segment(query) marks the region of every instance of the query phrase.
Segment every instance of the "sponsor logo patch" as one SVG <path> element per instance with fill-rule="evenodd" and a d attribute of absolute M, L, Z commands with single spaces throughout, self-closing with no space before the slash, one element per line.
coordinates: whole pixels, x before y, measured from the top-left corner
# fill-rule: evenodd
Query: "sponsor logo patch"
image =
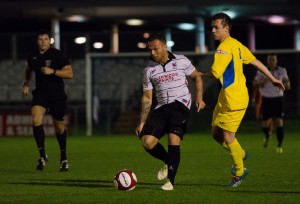
<path fill-rule="evenodd" d="M 152 75 L 154 74 L 156 70 L 154 68 L 151 72 L 151 76 Z"/>
<path fill-rule="evenodd" d="M 173 69 L 176 69 L 177 68 L 177 64 L 174 62 L 172 63 Z"/>
<path fill-rule="evenodd" d="M 216 53 L 220 54 L 227 55 L 227 52 L 222 50 L 216 50 Z"/>

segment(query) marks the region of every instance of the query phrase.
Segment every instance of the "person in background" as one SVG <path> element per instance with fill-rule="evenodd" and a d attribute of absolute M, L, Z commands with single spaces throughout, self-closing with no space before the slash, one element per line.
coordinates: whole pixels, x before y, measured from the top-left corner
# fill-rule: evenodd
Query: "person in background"
<path fill-rule="evenodd" d="M 282 148 L 284 136 L 283 120 L 284 116 L 284 93 L 272 85 L 272 81 L 269 80 L 266 76 L 259 72 L 258 71 L 253 81 L 253 85 L 258 88 L 261 96 L 262 96 L 261 117 L 261 121 L 262 131 L 264 132 L 265 136 L 263 143 L 264 148 L 268 147 L 270 136 L 270 131 L 269 127 L 272 120 L 276 129 L 277 143 L 277 147 L 276 149 L 277 153 L 283 153 L 283 148 Z M 272 75 L 283 83 L 286 89 L 291 90 L 290 81 L 285 68 L 277 65 L 278 62 L 276 54 L 269 54 L 267 57 L 267 66 Z"/>
<path fill-rule="evenodd" d="M 33 97 L 31 111 L 33 126 L 33 133 L 38 149 L 40 157 L 35 170 L 43 170 L 48 160 L 48 157 L 45 150 L 45 134 L 43 124 L 43 118 L 48 112 L 52 115 L 58 143 L 59 143 L 61 155 L 60 160 L 60 171 L 68 171 L 69 167 L 66 151 L 66 147 L 67 133 L 64 122 L 64 116 L 65 114 L 67 97 L 65 92 L 63 79 L 70 79 L 74 76 L 70 62 L 65 55 L 58 50 L 50 46 L 50 34 L 46 31 L 40 31 L 37 35 L 37 45 L 38 49 L 28 58 L 28 63 L 25 72 L 24 81 L 22 89 L 23 94 L 27 96 L 29 93 L 29 83 L 33 71 L 35 74 L 36 86 L 32 93 Z"/>

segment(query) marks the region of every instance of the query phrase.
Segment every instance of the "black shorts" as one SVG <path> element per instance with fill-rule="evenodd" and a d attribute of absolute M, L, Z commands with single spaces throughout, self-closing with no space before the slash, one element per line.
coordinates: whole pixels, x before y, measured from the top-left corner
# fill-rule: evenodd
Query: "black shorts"
<path fill-rule="evenodd" d="M 36 105 L 44 107 L 53 117 L 56 120 L 63 121 L 66 109 L 67 105 L 66 107 L 67 96 L 64 94 L 60 94 L 56 95 L 50 94 L 43 92 L 39 92 L 35 90 L 31 92 L 33 95 L 32 106 L 36 106 Z"/>
<path fill-rule="evenodd" d="M 262 120 L 267 120 L 271 118 L 283 118 L 284 116 L 284 98 L 282 97 L 278 97 L 272 98 L 262 97 L 261 117 Z"/>
<path fill-rule="evenodd" d="M 142 131 L 141 130 L 140 138 L 144 135 L 150 135 L 154 136 L 159 139 L 164 136 L 165 133 L 173 133 L 177 135 L 181 138 L 181 141 L 183 139 L 183 135 L 186 133 L 189 120 L 189 109 L 184 105 L 180 102 L 177 102 L 177 101 L 172 103 L 164 105 L 154 110 L 153 111 L 148 117 Z"/>

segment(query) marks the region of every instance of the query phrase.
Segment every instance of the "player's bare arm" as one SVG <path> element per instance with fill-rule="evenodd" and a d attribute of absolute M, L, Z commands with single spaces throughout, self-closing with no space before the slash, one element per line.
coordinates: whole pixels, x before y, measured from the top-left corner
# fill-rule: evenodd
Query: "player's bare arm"
<path fill-rule="evenodd" d="M 215 76 L 212 74 L 212 70 L 211 70 L 204 72 L 200 72 L 200 74 L 201 76 L 209 78 L 213 78 Z"/>
<path fill-rule="evenodd" d="M 24 81 L 22 87 L 22 91 L 25 96 L 27 96 L 29 93 L 29 82 L 31 78 L 31 75 L 32 71 L 28 65 L 27 65 L 25 70 Z"/>
<path fill-rule="evenodd" d="M 71 65 L 68 65 L 64 66 L 61 70 L 57 70 L 49 67 L 43 67 L 41 68 L 41 72 L 45 75 L 54 75 L 65 79 L 69 79 L 73 78 L 73 73 Z"/>
<path fill-rule="evenodd" d="M 291 88 L 290 81 L 289 80 L 285 80 L 284 82 L 283 80 L 284 87 L 285 85 L 286 90 L 290 90 Z"/>
<path fill-rule="evenodd" d="M 250 64 L 254 65 L 257 69 L 263 73 L 267 78 L 271 80 L 273 85 L 278 87 L 280 90 L 284 91 L 285 89 L 285 87 L 282 82 L 275 78 L 265 66 L 262 62 L 256 59 L 254 60 L 250 63 Z"/>
<path fill-rule="evenodd" d="M 141 107 L 140 120 L 139 124 L 136 129 L 135 131 L 137 135 L 139 135 L 144 125 L 150 111 L 152 103 L 152 97 L 153 91 L 151 90 L 146 90 L 148 91 L 144 91 L 141 100 Z"/>
<path fill-rule="evenodd" d="M 205 102 L 203 100 L 203 81 L 201 75 L 202 74 L 195 70 L 194 70 L 191 75 L 189 75 L 193 80 L 195 84 L 196 90 L 196 102 L 197 112 L 198 112 L 205 107 Z"/>

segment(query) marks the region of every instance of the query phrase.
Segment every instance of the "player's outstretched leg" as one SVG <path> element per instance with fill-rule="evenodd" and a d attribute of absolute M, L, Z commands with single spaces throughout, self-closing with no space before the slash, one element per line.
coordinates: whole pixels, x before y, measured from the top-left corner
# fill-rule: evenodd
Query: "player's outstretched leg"
<path fill-rule="evenodd" d="M 151 149 L 145 149 L 149 154 L 155 158 L 160 160 L 164 162 L 164 166 L 160 169 L 157 175 L 157 179 L 160 180 L 166 179 L 168 171 L 167 170 L 168 167 L 167 162 L 168 158 L 168 154 L 163 146 L 159 143 L 158 143 Z"/>

